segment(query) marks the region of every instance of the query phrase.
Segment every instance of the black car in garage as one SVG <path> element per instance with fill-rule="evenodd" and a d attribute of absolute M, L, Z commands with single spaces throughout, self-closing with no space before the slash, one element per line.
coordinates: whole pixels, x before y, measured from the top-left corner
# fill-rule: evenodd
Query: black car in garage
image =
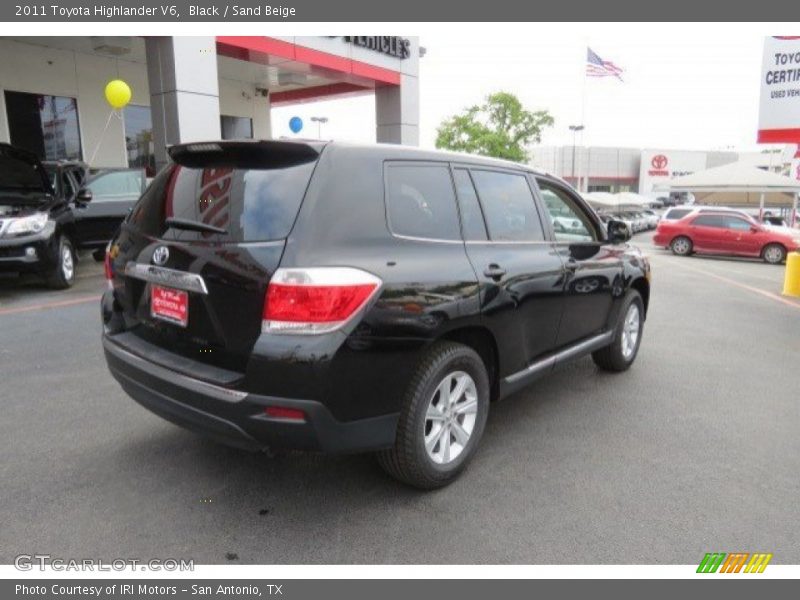
<path fill-rule="evenodd" d="M 43 276 L 51 287 L 58 289 L 70 287 L 74 281 L 77 250 L 103 249 L 146 186 L 145 172 L 140 169 L 114 169 L 92 170 L 82 162 L 72 161 L 42 162 L 34 153 L 6 144 L 0 144 L 0 272 L 33 273 Z"/>

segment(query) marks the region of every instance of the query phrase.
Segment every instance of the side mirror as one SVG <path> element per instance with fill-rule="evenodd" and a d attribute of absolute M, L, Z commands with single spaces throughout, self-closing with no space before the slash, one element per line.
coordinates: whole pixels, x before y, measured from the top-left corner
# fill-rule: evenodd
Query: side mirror
<path fill-rule="evenodd" d="M 613 219 L 608 221 L 607 227 L 608 239 L 611 243 L 624 243 L 631 239 L 631 232 L 625 222 Z"/>
<path fill-rule="evenodd" d="M 76 202 L 82 204 L 87 204 L 92 201 L 93 195 L 91 189 L 87 188 L 81 188 L 76 197 Z"/>
<path fill-rule="evenodd" d="M 751 225 L 750 228 L 750 232 L 753 233 L 757 233 L 763 230 L 762 229 L 760 226 L 755 225 Z"/>

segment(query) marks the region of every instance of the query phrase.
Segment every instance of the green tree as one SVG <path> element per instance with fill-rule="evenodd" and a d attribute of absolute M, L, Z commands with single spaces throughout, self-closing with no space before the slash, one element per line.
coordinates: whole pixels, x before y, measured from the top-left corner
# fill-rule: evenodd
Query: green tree
<path fill-rule="evenodd" d="M 525 109 L 517 97 L 509 92 L 497 92 L 488 96 L 483 104 L 470 107 L 461 114 L 446 119 L 437 130 L 436 148 L 489 156 L 519 162 L 527 162 L 529 158 L 526 147 L 530 144 L 540 142 L 543 128 L 553 126 L 554 120 L 547 110 L 531 112 Z"/>

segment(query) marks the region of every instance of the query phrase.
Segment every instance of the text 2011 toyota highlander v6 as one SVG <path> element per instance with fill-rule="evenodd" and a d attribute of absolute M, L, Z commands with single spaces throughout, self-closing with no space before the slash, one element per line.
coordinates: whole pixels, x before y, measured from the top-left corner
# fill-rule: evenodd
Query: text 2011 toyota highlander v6
<path fill-rule="evenodd" d="M 632 246 L 624 223 L 609 221 L 607 228 L 565 182 L 524 166 L 491 159 L 392 146 L 307 142 L 199 142 L 170 148 L 171 163 L 153 181 L 110 244 L 105 267 L 110 286 L 102 301 L 105 354 L 112 374 L 135 400 L 164 418 L 227 443 L 253 449 L 292 448 L 333 452 L 376 451 L 380 464 L 397 479 L 425 489 L 444 485 L 458 475 L 475 452 L 492 401 L 519 389 L 563 361 L 589 353 L 603 370 L 624 371 L 635 361 L 650 294 L 648 261 Z M 561 233 L 552 226 L 556 218 L 576 220 L 580 225 Z"/>

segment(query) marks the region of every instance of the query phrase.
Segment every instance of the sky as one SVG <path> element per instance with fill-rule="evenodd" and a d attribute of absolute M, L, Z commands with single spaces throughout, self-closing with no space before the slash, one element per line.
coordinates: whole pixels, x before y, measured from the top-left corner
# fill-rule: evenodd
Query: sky
<path fill-rule="evenodd" d="M 692 28 L 682 24 L 653 26 L 597 24 L 588 29 L 569 25 L 531 24 L 508 32 L 502 24 L 478 35 L 442 32 L 420 35 L 420 42 L 428 51 L 420 61 L 421 107 L 420 146 L 434 148 L 437 126 L 448 117 L 481 100 L 490 93 L 503 90 L 516 94 L 529 110 L 547 109 L 555 118 L 555 126 L 544 131 L 542 144 L 572 145 L 572 135 L 567 126 L 583 122 L 586 128 L 579 142 L 586 145 L 676 149 L 726 149 L 755 150 L 760 73 L 764 34 L 740 28 L 733 31 L 717 23 Z M 300 116 L 307 126 L 300 136 L 317 137 L 317 125 L 308 121 L 311 115 L 328 116 L 329 122 L 322 127 L 322 138 L 369 142 L 375 140 L 374 97 L 367 96 L 273 108 L 273 135 L 292 136 L 287 123 L 292 116 Z M 603 58 L 624 69 L 622 82 L 612 78 L 584 78 L 587 45 Z"/>

